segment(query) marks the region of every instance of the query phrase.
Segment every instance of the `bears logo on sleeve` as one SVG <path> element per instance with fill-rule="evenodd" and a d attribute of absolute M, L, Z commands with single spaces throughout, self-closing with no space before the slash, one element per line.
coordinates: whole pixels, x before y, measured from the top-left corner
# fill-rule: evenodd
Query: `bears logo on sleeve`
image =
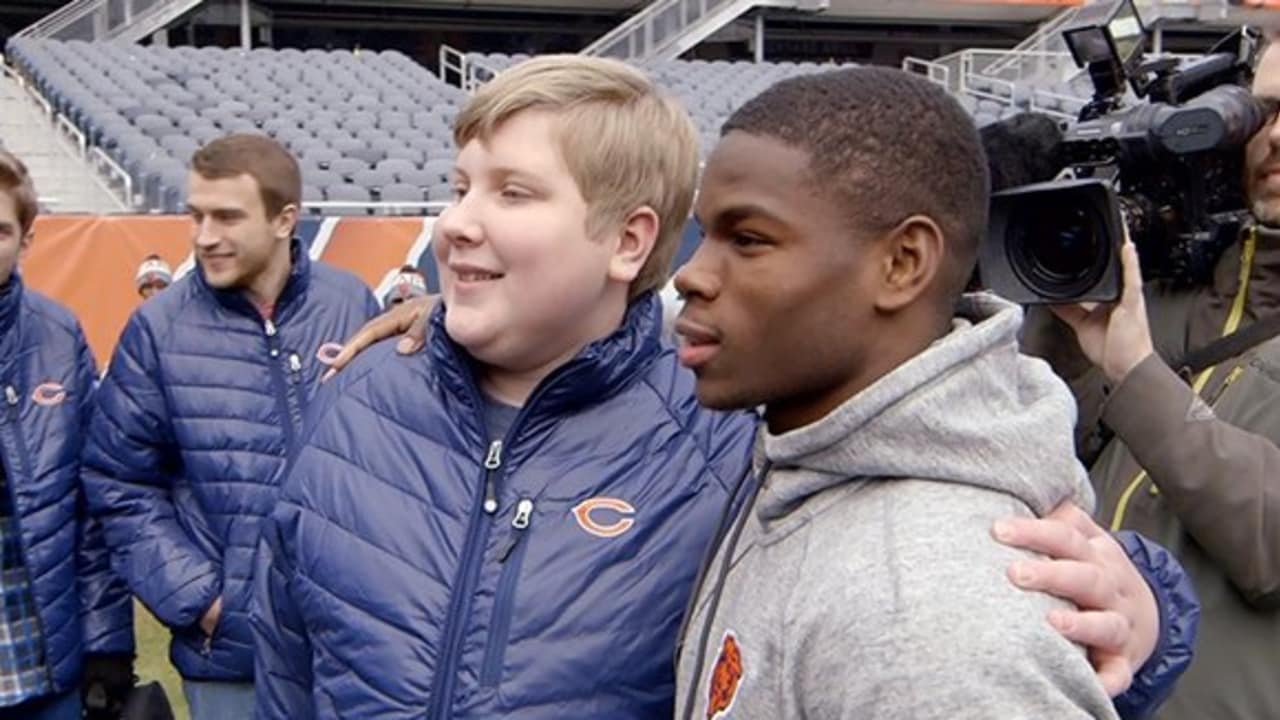
<path fill-rule="evenodd" d="M 729 630 L 725 634 L 720 651 L 710 677 L 706 718 L 712 720 L 725 716 L 732 709 L 743 675 L 743 664 L 741 650 L 734 634 Z"/>

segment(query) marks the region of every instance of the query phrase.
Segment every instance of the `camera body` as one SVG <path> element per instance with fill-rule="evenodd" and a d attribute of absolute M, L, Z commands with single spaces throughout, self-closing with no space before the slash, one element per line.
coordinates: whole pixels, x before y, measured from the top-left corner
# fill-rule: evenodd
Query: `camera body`
<path fill-rule="evenodd" d="M 1243 186 L 1243 147 L 1262 126 L 1266 115 L 1248 91 L 1255 45 L 1244 31 L 1227 40 L 1237 46 L 1235 52 L 1216 52 L 1183 67 L 1170 60 L 1142 63 L 1147 34 L 1130 0 L 1090 6 L 1064 34 L 1078 64 L 1088 71 L 1097 94 L 1065 132 L 1055 154 L 1064 179 L 994 193 L 989 231 L 980 254 L 980 273 L 987 288 L 1023 304 L 1116 300 L 1121 292 L 1119 249 L 1127 233 L 1137 247 L 1144 276 L 1188 286 L 1205 282 L 1223 249 L 1234 242 L 1249 214 Z M 1127 85 L 1146 102 L 1123 108 Z"/>

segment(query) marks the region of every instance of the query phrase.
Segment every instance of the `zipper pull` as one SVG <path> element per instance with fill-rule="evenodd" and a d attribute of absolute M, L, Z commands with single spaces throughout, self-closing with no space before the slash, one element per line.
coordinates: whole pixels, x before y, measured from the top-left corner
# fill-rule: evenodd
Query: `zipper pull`
<path fill-rule="evenodd" d="M 534 506 L 533 500 L 523 498 L 518 501 L 516 508 L 516 512 L 512 522 L 512 527 L 517 530 L 524 530 L 528 528 Z"/>
<path fill-rule="evenodd" d="M 522 498 L 517 502 L 516 511 L 511 524 L 513 530 L 509 533 L 508 538 L 499 552 L 498 559 L 500 563 L 505 562 L 524 536 L 526 530 L 529 526 L 534 504 L 532 500 L 527 498 Z"/>
<path fill-rule="evenodd" d="M 302 367 L 300 359 L 297 353 L 292 353 L 289 357 L 289 366 L 292 373 L 298 373 L 301 371 Z"/>
<path fill-rule="evenodd" d="M 7 403 L 11 406 L 16 406 L 18 403 L 18 397 L 16 391 L 12 385 L 7 385 L 5 388 L 5 396 Z"/>
<path fill-rule="evenodd" d="M 275 325 L 271 319 L 264 319 L 264 331 L 267 337 L 274 337 L 277 333 L 277 329 Z"/>
<path fill-rule="evenodd" d="M 212 648 L 213 639 L 211 635 L 206 635 L 203 640 L 202 647 L 203 654 L 207 657 L 211 654 Z"/>
<path fill-rule="evenodd" d="M 483 503 L 483 508 L 486 513 L 491 515 L 497 512 L 498 506 L 496 495 L 496 472 L 501 466 L 501 459 L 502 441 L 496 440 L 490 444 L 484 464 L 486 470 L 485 497 Z"/>
<path fill-rule="evenodd" d="M 499 469 L 501 465 L 501 460 L 502 440 L 496 440 L 491 443 L 483 466 L 490 471 Z"/>

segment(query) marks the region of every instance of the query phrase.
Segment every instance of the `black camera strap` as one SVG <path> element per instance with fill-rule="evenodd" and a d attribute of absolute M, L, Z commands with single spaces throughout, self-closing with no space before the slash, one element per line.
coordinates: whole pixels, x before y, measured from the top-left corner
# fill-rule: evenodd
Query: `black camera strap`
<path fill-rule="evenodd" d="M 1276 313 L 1248 325 L 1207 345 L 1184 354 L 1171 366 L 1186 377 L 1193 376 L 1224 361 L 1241 355 L 1248 350 L 1280 334 L 1280 313 Z"/>

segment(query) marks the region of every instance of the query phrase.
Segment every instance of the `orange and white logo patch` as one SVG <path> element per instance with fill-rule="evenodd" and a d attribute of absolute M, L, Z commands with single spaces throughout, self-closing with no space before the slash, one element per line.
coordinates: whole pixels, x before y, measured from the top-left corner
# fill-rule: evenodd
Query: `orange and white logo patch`
<path fill-rule="evenodd" d="M 715 664 L 711 670 L 708 692 L 706 719 L 711 720 L 727 716 L 734 704 L 740 687 L 744 672 L 744 665 L 740 647 L 733 632 L 728 630 L 725 635 Z"/>
<path fill-rule="evenodd" d="M 627 532 L 634 524 L 634 520 L 631 516 L 635 514 L 634 506 L 623 500 L 609 497 L 596 497 L 587 499 L 573 508 L 572 512 L 581 528 L 592 535 L 603 538 L 614 538 Z"/>
<path fill-rule="evenodd" d="M 335 342 L 326 342 L 318 348 L 315 356 L 318 361 L 324 365 L 328 366 L 333 364 L 343 349 L 343 345 Z"/>
<path fill-rule="evenodd" d="M 32 392 L 31 399 L 35 404 L 45 406 L 51 406 L 61 404 L 65 399 L 67 394 L 65 388 L 62 384 L 55 382 L 46 382 L 36 387 Z"/>

